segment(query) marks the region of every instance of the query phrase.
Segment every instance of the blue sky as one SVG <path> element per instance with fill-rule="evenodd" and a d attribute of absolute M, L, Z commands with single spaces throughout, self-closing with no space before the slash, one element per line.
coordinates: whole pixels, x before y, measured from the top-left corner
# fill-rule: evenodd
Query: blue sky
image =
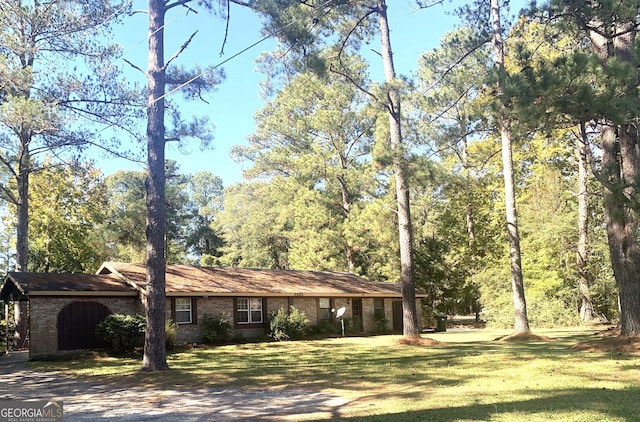
<path fill-rule="evenodd" d="M 213 95 L 208 99 L 209 103 L 199 102 L 184 104 L 186 116 L 189 109 L 200 115 L 208 115 L 215 126 L 215 138 L 212 149 L 201 152 L 198 145 L 189 146 L 189 153 L 180 152 L 172 145 L 167 145 L 167 158 L 177 160 L 183 173 L 194 173 L 200 171 L 209 171 L 222 178 L 225 187 L 242 179 L 242 166 L 232 161 L 229 156 L 229 150 L 233 145 L 246 144 L 246 137 L 254 131 L 253 113 L 264 105 L 260 97 L 260 83 L 266 77 L 256 71 L 255 59 L 262 53 L 275 47 L 275 40 L 268 40 L 232 59 L 223 66 L 226 78 Z M 165 58 L 171 57 L 195 30 L 199 31 L 189 47 L 174 63 L 188 66 L 197 64 L 202 66 L 219 64 L 262 38 L 260 19 L 247 9 L 232 5 L 230 25 L 224 56 L 220 55 L 226 22 L 202 11 L 195 15 L 183 8 L 173 11 L 167 16 L 165 34 Z M 442 35 L 454 29 L 459 20 L 450 13 L 463 2 L 455 1 L 419 11 L 412 0 L 392 0 L 387 3 L 396 72 L 401 75 L 411 76 L 417 68 L 417 62 L 422 52 L 430 50 L 437 46 Z M 125 58 L 146 70 L 147 28 L 147 14 L 140 13 L 128 18 L 116 33 L 116 39 L 124 48 Z M 100 166 L 107 175 L 119 169 L 142 170 L 142 166 L 117 159 L 100 160 Z M 143 74 L 125 65 L 129 78 L 145 84 L 146 80 Z M 380 63 L 370 69 L 372 80 L 383 80 Z M 133 7 L 141 10 L 147 7 L 145 1 L 135 1 Z M 372 49 L 379 50 L 379 40 L 375 40 Z"/>

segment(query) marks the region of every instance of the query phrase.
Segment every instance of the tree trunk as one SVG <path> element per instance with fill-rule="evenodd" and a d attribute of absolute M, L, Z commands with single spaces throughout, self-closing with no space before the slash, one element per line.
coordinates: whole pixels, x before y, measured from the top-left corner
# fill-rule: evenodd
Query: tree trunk
<path fill-rule="evenodd" d="M 604 182 L 604 197 L 605 219 L 611 262 L 617 286 L 620 310 L 620 326 L 622 335 L 640 335 L 640 245 L 637 238 L 639 209 L 637 203 L 638 190 L 637 186 L 640 179 L 640 152 L 638 148 L 639 138 L 637 132 L 636 123 L 618 124 L 607 120 L 602 126 L 601 140 L 602 148 L 602 178 Z M 635 63 L 634 47 L 636 36 L 635 22 L 617 24 L 603 32 L 590 31 L 593 52 L 604 62 L 615 60 L 625 63 Z M 637 98 L 637 88 L 634 81 L 627 86 L 626 95 L 632 98 Z"/>
<path fill-rule="evenodd" d="M 29 135 L 23 131 L 20 135 L 20 142 L 21 148 L 16 175 L 17 189 L 16 205 L 17 211 L 16 242 L 16 271 L 20 272 L 24 272 L 28 271 L 28 266 L 29 242 L 28 238 L 29 216 L 29 178 L 31 170 L 31 158 L 28 147 L 29 143 Z M 16 349 L 23 349 L 26 345 L 26 341 L 28 333 L 28 302 L 24 301 L 16 301 L 14 304 L 14 319 L 15 327 L 13 344 Z"/>
<path fill-rule="evenodd" d="M 31 169 L 31 159 L 28 147 L 29 141 L 29 136 L 21 133 L 20 140 L 21 150 L 16 173 L 17 191 L 16 203 L 17 213 L 16 242 L 16 271 L 20 272 L 24 272 L 28 271 L 28 259 L 29 247 L 28 243 L 29 209 L 29 177 Z"/>
<path fill-rule="evenodd" d="M 505 201 L 507 230 L 509 239 L 510 263 L 515 319 L 514 326 L 516 333 L 525 333 L 530 331 L 527 314 L 523 277 L 521 263 L 521 254 L 517 215 L 512 150 L 512 136 L 510 122 L 505 105 L 502 102 L 504 78 L 505 74 L 504 63 L 504 50 L 501 29 L 499 0 L 491 0 L 491 10 L 493 29 L 493 42 L 495 62 L 499 77 L 498 88 L 498 97 L 501 102 L 498 119 L 498 123 L 501 136 L 502 148 L 503 173 L 505 188 Z"/>
<path fill-rule="evenodd" d="M 350 196 L 347 184 L 345 158 L 341 155 L 340 157 L 344 173 L 337 177 L 340 186 L 342 199 L 341 207 L 345 220 L 349 219 L 352 203 L 351 196 Z M 349 272 L 354 274 L 356 265 L 355 260 L 356 255 L 353 248 L 349 243 L 345 243 L 345 255 Z"/>
<path fill-rule="evenodd" d="M 602 130 L 602 163 L 603 177 L 611 183 L 605 186 L 604 194 L 605 219 L 611 262 L 618 290 L 620 313 L 620 326 L 622 335 L 640 335 L 640 249 L 636 235 L 637 231 L 637 215 L 627 205 L 626 201 L 623 197 L 624 175 L 620 161 L 625 162 L 625 154 L 622 146 L 624 138 L 630 138 L 629 134 L 620 133 L 617 137 L 615 129 L 611 126 L 604 126 Z"/>
<path fill-rule="evenodd" d="M 581 321 L 588 322 L 594 319 L 594 310 L 590 292 L 590 281 L 587 275 L 586 269 L 588 261 L 588 194 L 587 190 L 588 186 L 588 166 L 586 146 L 587 139 L 584 126 L 582 122 L 581 127 L 582 138 L 578 143 L 578 163 L 579 167 L 578 178 L 578 232 L 579 234 L 576 257 L 577 275 L 578 279 L 579 309 L 579 313 Z"/>
<path fill-rule="evenodd" d="M 383 61 L 384 71 L 387 84 L 389 121 L 390 127 L 390 141 L 393 154 L 393 164 L 395 175 L 396 192 L 398 211 L 399 244 L 400 248 L 401 276 L 403 311 L 403 337 L 416 337 L 420 335 L 419 330 L 415 297 L 413 244 L 409 194 L 406 172 L 407 165 L 403 143 L 401 128 L 401 115 L 400 96 L 394 85 L 396 76 L 394 68 L 393 57 L 390 41 L 386 2 L 382 0 L 377 2 L 377 10 L 381 40 L 381 54 Z"/>
<path fill-rule="evenodd" d="M 476 256 L 475 245 L 476 237 L 475 233 L 476 229 L 474 214 L 472 182 L 472 178 L 469 171 L 468 152 L 468 140 L 466 135 L 463 140 L 461 155 L 464 172 L 465 190 L 465 196 L 466 204 L 465 209 L 467 236 L 471 263 L 470 274 L 469 272 L 472 289 L 472 295 L 470 298 L 470 305 L 469 310 L 475 314 L 475 322 L 480 322 L 480 315 L 481 307 L 479 303 L 479 298 L 478 287 L 476 281 Z"/>
<path fill-rule="evenodd" d="M 164 249 L 165 245 L 165 144 L 164 105 L 165 75 L 163 33 L 165 10 L 165 0 L 149 0 L 149 7 L 148 97 L 147 126 L 148 170 L 146 182 L 147 225 L 146 229 L 147 245 L 147 259 L 146 314 L 146 325 L 144 351 L 142 370 L 147 371 L 167 370 L 165 338 L 166 266 Z"/>

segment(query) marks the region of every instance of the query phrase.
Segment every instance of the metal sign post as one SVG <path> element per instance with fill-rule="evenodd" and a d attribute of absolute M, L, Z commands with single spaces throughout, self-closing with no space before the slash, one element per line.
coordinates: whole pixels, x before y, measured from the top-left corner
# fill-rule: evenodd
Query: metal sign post
<path fill-rule="evenodd" d="M 346 310 L 346 307 L 342 307 L 336 310 L 334 309 L 331 310 L 336 313 L 336 317 L 340 320 L 341 324 L 342 337 L 346 336 L 345 335 L 344 319 L 343 317 Z"/>

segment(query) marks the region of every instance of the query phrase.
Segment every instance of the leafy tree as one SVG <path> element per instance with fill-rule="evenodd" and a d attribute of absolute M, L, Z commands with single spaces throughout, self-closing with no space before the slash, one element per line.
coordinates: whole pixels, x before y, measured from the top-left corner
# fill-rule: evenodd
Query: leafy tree
<path fill-rule="evenodd" d="M 579 312 L 581 321 L 588 322 L 596 318 L 595 313 L 594 306 L 590 289 L 592 282 L 588 276 L 587 269 L 589 258 L 589 253 L 588 249 L 589 241 L 589 233 L 588 226 L 589 222 L 588 209 L 588 177 L 589 173 L 586 143 L 586 137 L 582 136 L 581 140 L 577 142 L 578 170 L 579 175 L 578 180 L 578 229 L 579 237 L 576 252 L 576 263 L 578 279 L 579 305 Z M 585 125 L 581 124 L 581 133 L 585 134 Z"/>
<path fill-rule="evenodd" d="M 559 1 L 552 3 L 548 13 L 552 16 L 559 14 L 568 18 L 565 22 L 574 24 L 581 32 L 591 48 L 592 56 L 588 57 L 583 53 L 570 57 L 570 63 L 580 61 L 583 65 L 580 71 L 599 75 L 595 84 L 592 77 L 589 83 L 574 83 L 574 95 L 562 95 L 558 104 L 563 111 L 584 122 L 593 121 L 598 129 L 602 158 L 601 165 L 596 174 L 604 189 L 604 203 L 606 227 L 612 266 L 618 288 L 621 334 L 626 335 L 640 335 L 640 246 L 637 239 L 638 225 L 638 173 L 640 169 L 640 153 L 636 147 L 639 138 L 634 123 L 638 116 L 637 97 L 636 37 L 638 25 L 637 5 L 627 2 L 606 1 L 581 4 Z"/>
<path fill-rule="evenodd" d="M 106 177 L 105 182 L 108 200 L 107 207 L 107 217 L 105 223 L 101 226 L 101 231 L 105 244 L 108 249 L 108 260 L 131 262 L 144 262 L 145 252 L 145 237 L 144 232 L 146 212 L 144 200 L 145 190 L 143 172 L 122 170 Z"/>
<path fill-rule="evenodd" d="M 419 286 L 433 293 L 431 307 L 440 312 L 479 312 L 477 285 L 475 275 L 492 251 L 496 251 L 494 242 L 495 234 L 485 236 L 486 228 L 496 228 L 481 213 L 491 205 L 491 192 L 483 189 L 484 179 L 493 178 L 485 168 L 495 151 L 491 148 L 478 148 L 487 129 L 481 99 L 482 86 L 477 83 L 487 78 L 488 71 L 488 52 L 484 42 L 469 28 L 461 28 L 443 36 L 439 47 L 422 55 L 419 60 L 416 89 L 412 98 L 416 111 L 416 128 L 427 149 L 438 156 L 441 167 L 438 171 L 430 170 L 436 175 L 414 184 L 424 186 L 428 180 L 433 186 L 433 191 L 424 195 L 434 197 L 433 203 L 429 208 L 429 219 L 423 219 L 427 226 L 417 220 L 417 224 L 428 230 L 429 234 L 417 230 L 418 277 L 416 281 Z"/>
<path fill-rule="evenodd" d="M 225 245 L 222 249 L 223 254 L 219 260 L 220 264 L 229 266 L 242 267 L 285 269 L 289 268 L 288 256 L 290 241 L 288 234 L 290 224 L 287 219 L 282 204 L 288 202 L 292 196 L 287 182 L 277 178 L 269 182 L 257 181 L 236 184 L 225 189 L 223 207 L 214 225 L 216 231 L 222 233 Z"/>
<path fill-rule="evenodd" d="M 188 256 L 192 257 L 204 265 L 204 261 L 215 259 L 221 256 L 220 249 L 224 244 L 222 239 L 212 227 L 218 214 L 222 209 L 223 197 L 223 190 L 222 179 L 209 172 L 199 172 L 188 178 L 186 189 L 186 194 L 188 198 L 186 229 L 186 244 Z"/>
<path fill-rule="evenodd" d="M 587 245 L 586 241 L 589 230 L 586 217 L 598 215 L 590 212 L 586 192 L 586 163 L 590 164 L 597 178 L 606 189 L 610 189 L 612 179 L 606 174 L 612 167 L 600 165 L 600 154 L 591 154 L 591 148 L 607 145 L 600 140 L 609 139 L 614 150 L 610 158 L 617 156 L 618 135 L 606 136 L 616 125 L 637 114 L 634 95 L 635 85 L 629 82 L 637 78 L 631 66 L 623 64 L 630 57 L 615 51 L 614 44 L 620 46 L 629 40 L 619 43 L 612 40 L 619 35 L 628 35 L 619 25 L 630 25 L 634 18 L 627 5 L 601 2 L 592 10 L 590 5 L 578 5 L 555 1 L 541 10 L 540 23 L 526 21 L 526 25 L 517 38 L 522 40 L 518 49 L 523 72 L 526 77 L 528 95 L 521 95 L 519 102 L 524 112 L 533 117 L 532 121 L 546 126 L 547 136 L 552 136 L 578 145 L 578 161 L 580 165 L 578 238 L 577 243 L 576 271 L 578 283 L 578 295 L 582 317 L 586 319 L 590 318 L 591 309 L 589 285 L 599 281 L 590 278 L 592 265 L 587 261 L 591 257 L 590 250 L 600 250 L 597 245 Z M 612 257 L 621 251 L 609 235 Z M 565 128 L 574 126 L 575 136 L 567 136 Z M 617 196 L 618 206 L 627 200 L 624 196 Z M 633 160 L 632 156 L 627 156 L 626 169 Z M 592 267 L 598 267 L 603 261 L 593 256 L 599 262 Z M 597 54 L 589 54 L 588 45 Z M 613 53 L 618 57 L 604 57 L 609 53 Z M 626 274 L 621 270 L 616 270 L 615 274 Z M 620 209 L 613 214 L 621 216 Z M 590 243 L 598 240 L 591 236 Z M 631 85 L 630 91 L 624 91 Z"/>
<path fill-rule="evenodd" d="M 16 249 L 15 262 L 17 271 L 27 271 L 29 256 L 29 178 L 36 169 L 37 157 L 45 152 L 59 156 L 76 154 L 92 142 L 105 146 L 109 144 L 85 123 L 111 126 L 117 123 L 127 124 L 135 113 L 128 106 L 136 106 L 136 96 L 122 87 L 118 71 L 112 63 L 117 49 L 96 41 L 100 35 L 108 33 L 110 23 L 126 10 L 125 6 L 102 0 L 92 2 L 59 0 L 44 2 L 19 2 L 2 0 L 0 5 L 0 98 L 2 102 L 0 112 L 0 165 L 3 169 L 0 184 L 0 196 L 16 208 Z M 16 339 L 19 344 L 23 343 L 27 331 L 25 302 L 16 302 Z M 60 65 L 61 60 L 67 63 L 75 61 L 77 66 Z M 84 71 L 78 71 L 78 66 L 84 66 Z"/>
<path fill-rule="evenodd" d="M 57 155 L 74 154 L 91 144 L 111 146 L 106 139 L 100 141 L 96 131 L 87 126 L 98 124 L 112 126 L 117 123 L 126 126 L 136 114 L 133 107 L 138 105 L 135 93 L 124 88 L 117 69 L 113 64 L 117 48 L 97 42 L 99 36 L 108 34 L 110 22 L 126 11 L 126 4 L 113 4 L 107 1 L 54 1 L 45 3 L 4 1 L 0 2 L 0 21 L 3 29 L 0 33 L 0 89 L 2 93 L 2 111 L 0 115 L 0 158 L 6 178 L 0 185 L 1 196 L 16 207 L 16 270 L 26 272 L 29 253 L 28 231 L 29 213 L 29 177 L 37 168 L 37 156 L 44 153 L 53 153 Z M 75 60 L 77 67 L 62 65 Z"/>
<path fill-rule="evenodd" d="M 220 178 L 207 172 L 202 172 L 192 176 L 183 174 L 175 162 L 167 161 L 166 166 L 168 177 L 166 185 L 166 256 L 171 263 L 185 263 L 189 261 L 201 243 L 210 242 L 209 253 L 214 254 L 221 245 L 221 241 L 210 226 L 213 221 L 212 209 L 219 206 L 222 187 Z M 145 262 L 145 224 L 146 218 L 144 178 L 146 173 L 142 171 L 119 171 L 106 178 L 106 187 L 109 200 L 107 208 L 107 218 L 101 229 L 105 243 L 109 250 L 109 259 L 128 262 Z"/>
<path fill-rule="evenodd" d="M 95 229 L 105 218 L 106 191 L 100 171 L 87 162 L 76 167 L 52 166 L 50 161 L 45 161 L 40 170 L 32 175 L 30 200 L 32 205 L 39 212 L 32 214 L 30 228 L 30 267 L 34 271 L 43 272 L 92 273 L 103 260 L 101 238 Z"/>
<path fill-rule="evenodd" d="M 407 165 L 407 147 L 403 141 L 401 126 L 402 121 L 400 88 L 403 84 L 397 77 L 394 66 L 386 1 L 382 0 L 366 2 L 275 2 L 268 0 L 245 1 L 232 1 L 252 7 L 267 18 L 267 28 L 277 28 L 277 32 L 292 57 L 290 63 L 296 68 L 305 67 L 314 69 L 321 74 L 327 70 L 344 75 L 357 84 L 357 79 L 349 71 L 346 53 L 357 50 L 362 42 L 375 34 L 380 37 L 380 55 L 384 71 L 384 81 L 377 93 L 358 85 L 360 89 L 367 91 L 385 113 L 388 125 L 387 136 L 382 142 L 388 144 L 394 176 L 394 186 L 396 194 L 398 238 L 400 257 L 400 271 L 403 295 L 403 330 L 406 337 L 419 336 L 415 303 L 415 290 L 413 252 L 413 235 L 411 223 Z M 324 60 L 321 54 L 322 40 L 335 45 L 335 59 L 330 61 Z"/>
<path fill-rule="evenodd" d="M 245 173 L 250 176 L 289 179 L 288 184 L 298 185 L 291 199 L 281 205 L 291 208 L 289 213 L 292 226 L 290 237 L 289 264 L 295 267 L 357 271 L 359 242 L 343 235 L 343 227 L 351 217 L 351 209 L 366 195 L 374 180 L 368 158 L 373 142 L 373 128 L 376 118 L 368 106 L 367 98 L 349 81 L 338 75 L 318 75 L 310 71 L 295 76 L 257 115 L 258 130 L 249 138 L 249 146 L 235 148 L 235 154 L 241 158 L 252 160 L 254 165 Z M 364 75 L 365 64 L 355 57 L 352 64 Z"/>

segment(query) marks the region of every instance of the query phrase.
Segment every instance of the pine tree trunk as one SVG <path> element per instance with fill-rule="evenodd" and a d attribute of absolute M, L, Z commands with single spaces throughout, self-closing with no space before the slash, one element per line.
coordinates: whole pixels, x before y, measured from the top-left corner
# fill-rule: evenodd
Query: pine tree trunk
<path fill-rule="evenodd" d="M 28 271 L 28 259 L 29 247 L 28 243 L 29 209 L 29 179 L 30 169 L 28 161 L 30 160 L 28 152 L 24 152 L 19 164 L 16 178 L 17 184 L 17 199 L 16 203 L 17 213 L 16 238 L 16 271 L 20 272 L 24 272 Z"/>
<path fill-rule="evenodd" d="M 352 202 L 346 179 L 346 170 L 345 159 L 341 154 L 341 160 L 343 163 L 343 174 L 337 177 L 340 186 L 342 199 L 341 207 L 345 220 L 349 219 Z M 356 265 L 354 248 L 346 242 L 344 246 L 345 250 L 345 256 L 347 263 L 349 273 L 354 273 Z"/>
<path fill-rule="evenodd" d="M 609 121 L 602 125 L 601 141 L 602 147 L 602 179 L 606 182 L 604 186 L 604 201 L 606 228 L 609 246 L 610 256 L 618 290 L 620 313 L 620 326 L 622 335 L 640 335 L 640 245 L 637 238 L 639 209 L 637 204 L 638 188 L 640 177 L 640 151 L 638 147 L 639 139 L 636 123 L 618 124 Z M 634 48 L 636 36 L 636 22 L 618 24 L 605 29 L 610 32 L 590 31 L 593 52 L 604 62 L 611 60 L 635 64 Z M 638 98 L 637 86 L 634 81 L 627 86 L 626 96 Z"/>
<path fill-rule="evenodd" d="M 474 214 L 472 183 L 472 178 L 469 171 L 468 152 L 468 140 L 466 135 L 463 140 L 463 148 L 461 152 L 461 157 L 464 170 L 465 186 L 465 198 L 466 202 L 465 211 L 468 245 L 470 253 L 471 264 L 470 273 L 470 280 L 472 288 L 472 295 L 470 298 L 469 311 L 475 313 L 475 322 L 480 322 L 480 312 L 481 308 L 479 302 L 478 287 L 476 281 L 476 254 L 475 250 L 476 234 L 476 228 Z"/>
<path fill-rule="evenodd" d="M 389 114 L 390 130 L 390 141 L 393 152 L 393 164 L 395 175 L 396 192 L 398 211 L 399 244 L 400 248 L 401 276 L 403 311 L 403 337 L 416 337 L 420 335 L 417 314 L 415 293 L 413 244 L 409 194 L 406 172 L 407 165 L 401 131 L 401 116 L 400 97 L 397 89 L 393 86 L 396 77 L 390 40 L 386 1 L 377 1 L 377 9 L 381 40 L 381 51 L 386 81 L 388 85 L 388 102 L 387 106 Z"/>
<path fill-rule="evenodd" d="M 581 124 L 582 139 L 578 143 L 578 163 L 579 167 L 578 178 L 578 241 L 576 257 L 577 275 L 578 279 L 579 309 L 579 313 L 581 321 L 588 322 L 594 319 L 594 310 L 590 290 L 590 281 L 587 275 L 586 269 L 588 261 L 588 190 L 588 167 L 586 147 L 587 139 L 584 128 L 584 124 Z"/>
<path fill-rule="evenodd" d="M 509 118 L 505 107 L 502 103 L 499 113 L 498 122 L 501 136 L 502 148 L 503 174 L 505 187 L 505 201 L 507 230 L 509 239 L 510 263 L 515 319 L 514 326 L 516 333 L 525 333 L 530 331 L 527 313 L 522 269 L 521 264 L 521 254 L 517 215 L 512 150 L 512 136 Z M 493 27 L 493 43 L 496 67 L 499 75 L 498 90 L 498 96 L 501 100 L 503 93 L 504 73 L 504 51 L 501 28 L 499 0 L 491 0 L 491 11 Z"/>
<path fill-rule="evenodd" d="M 28 263 L 29 245 L 28 241 L 29 215 L 29 178 L 31 170 L 31 158 L 28 146 L 30 140 L 28 134 L 20 133 L 20 144 L 22 148 L 18 163 L 18 167 L 16 176 L 17 188 L 16 206 L 17 210 L 16 239 L 16 271 L 20 272 L 24 272 L 28 271 Z M 28 303 L 25 301 L 16 301 L 14 304 L 14 319 L 15 327 L 13 344 L 16 349 L 23 349 L 26 345 L 26 340 L 28 332 Z"/>
<path fill-rule="evenodd" d="M 602 132 L 602 147 L 603 155 L 602 162 L 604 178 L 609 181 L 610 185 L 605 186 L 604 193 L 605 220 L 611 260 L 618 290 L 620 313 L 620 326 L 622 335 L 640 335 L 640 248 L 636 234 L 638 229 L 637 220 L 637 214 L 628 208 L 622 194 L 625 181 L 619 159 L 626 162 L 622 145 L 630 135 L 624 136 L 624 130 L 617 137 L 614 126 L 604 126 Z"/>
<path fill-rule="evenodd" d="M 165 148 L 164 103 L 165 77 L 163 35 L 165 8 L 165 0 L 149 0 L 149 25 L 148 90 L 147 132 L 148 170 L 146 185 L 147 225 L 146 229 L 147 245 L 147 280 L 145 304 L 146 314 L 146 325 L 144 351 L 142 369 L 146 371 L 156 371 L 168 369 L 166 358 L 165 333 L 165 311 L 166 297 L 165 288 L 166 266 L 164 250 L 165 244 Z"/>

